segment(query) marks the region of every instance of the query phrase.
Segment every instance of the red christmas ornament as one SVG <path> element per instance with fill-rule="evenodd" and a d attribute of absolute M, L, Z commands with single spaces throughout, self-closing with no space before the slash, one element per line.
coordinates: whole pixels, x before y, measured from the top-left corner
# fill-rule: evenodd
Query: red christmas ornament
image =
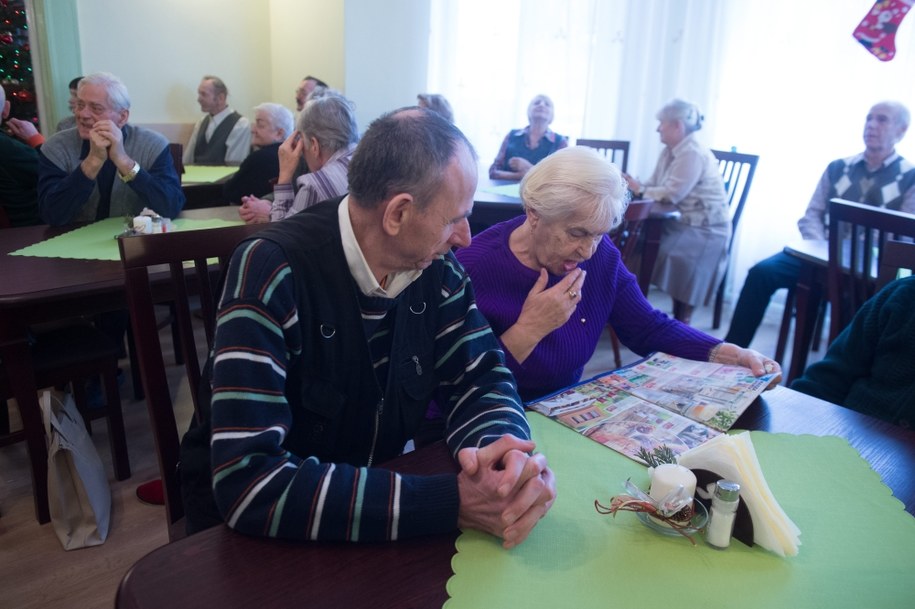
<path fill-rule="evenodd" d="M 12 93 L 12 97 L 24 103 L 32 103 L 35 99 L 35 95 L 31 91 L 23 89 Z"/>
<path fill-rule="evenodd" d="M 9 45 L 13 43 L 13 36 L 11 32 L 2 32 L 0 35 L 0 43 L 4 44 Z"/>

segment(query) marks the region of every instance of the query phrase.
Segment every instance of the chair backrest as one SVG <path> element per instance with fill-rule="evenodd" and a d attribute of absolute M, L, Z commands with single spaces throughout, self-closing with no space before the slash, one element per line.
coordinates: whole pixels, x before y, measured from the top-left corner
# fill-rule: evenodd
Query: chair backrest
<path fill-rule="evenodd" d="M 162 477 L 168 522 L 171 526 L 184 516 L 177 473 L 180 439 L 173 409 L 154 306 L 157 302 L 173 302 L 184 363 L 195 412 L 198 417 L 197 391 L 201 375 L 201 362 L 212 347 L 215 330 L 218 278 L 238 243 L 269 224 L 252 224 L 123 238 L 119 240 L 120 256 L 124 268 L 128 303 L 141 374 Z M 207 345 L 206 352 L 199 352 L 194 331 L 190 300 L 195 294 L 199 299 Z M 167 265 L 168 274 L 160 265 Z"/>
<path fill-rule="evenodd" d="M 878 270 L 882 262 L 887 241 L 900 238 L 910 240 L 915 238 L 915 215 L 848 201 L 836 198 L 829 202 L 829 257 L 827 273 L 827 289 L 830 306 L 830 325 L 829 342 L 833 340 L 849 322 L 858 308 L 876 292 Z"/>
<path fill-rule="evenodd" d="M 915 271 L 915 243 L 891 240 L 885 243 L 880 261 L 876 287 L 878 291 L 883 288 L 886 284 L 897 278 L 900 269 L 907 269 L 911 271 Z"/>
<path fill-rule="evenodd" d="M 609 234 L 611 239 L 621 253 L 622 262 L 628 265 L 636 252 L 639 242 L 645 242 L 641 238 L 645 221 L 649 216 L 654 200 L 634 200 L 628 204 L 622 223 Z M 650 281 L 650 277 L 637 277 L 642 292 L 647 296 Z"/>
<path fill-rule="evenodd" d="M 181 175 L 185 173 L 183 162 L 183 144 L 179 143 L 169 143 L 168 146 L 176 171 L 180 179 Z"/>
<path fill-rule="evenodd" d="M 732 225 L 731 243 L 733 243 L 735 233 L 751 186 L 759 156 L 755 155 L 717 150 L 711 150 L 719 163 L 719 171 L 723 179 Z"/>
<path fill-rule="evenodd" d="M 612 140 L 582 139 L 576 139 L 576 145 L 590 147 L 595 149 L 603 156 L 618 166 L 623 172 L 627 172 L 630 141 Z"/>

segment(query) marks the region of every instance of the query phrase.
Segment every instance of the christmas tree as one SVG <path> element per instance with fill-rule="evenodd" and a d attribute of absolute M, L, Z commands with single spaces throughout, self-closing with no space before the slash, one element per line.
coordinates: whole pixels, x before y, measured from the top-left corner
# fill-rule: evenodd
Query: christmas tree
<path fill-rule="evenodd" d="M 30 120 L 39 127 L 34 79 L 28 33 L 28 26 L 24 0 L 0 0 L 0 81 L 6 92 L 6 96 L 11 104 L 11 115 L 24 120 Z"/>

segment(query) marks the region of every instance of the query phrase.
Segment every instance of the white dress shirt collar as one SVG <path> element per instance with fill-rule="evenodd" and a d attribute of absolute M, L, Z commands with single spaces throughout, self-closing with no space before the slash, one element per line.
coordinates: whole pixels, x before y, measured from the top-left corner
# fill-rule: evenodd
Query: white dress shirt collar
<path fill-rule="evenodd" d="M 348 267 L 359 289 L 365 296 L 395 298 L 422 274 L 421 270 L 402 271 L 388 274 L 385 287 L 381 287 L 365 259 L 364 255 L 354 233 L 349 213 L 349 196 L 345 196 L 338 207 L 338 215 L 342 244 Z"/>

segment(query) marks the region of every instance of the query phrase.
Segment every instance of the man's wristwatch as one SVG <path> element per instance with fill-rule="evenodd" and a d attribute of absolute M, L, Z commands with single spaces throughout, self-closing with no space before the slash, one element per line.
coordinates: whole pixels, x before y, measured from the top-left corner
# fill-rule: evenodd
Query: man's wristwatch
<path fill-rule="evenodd" d="M 130 171 L 126 174 L 120 175 L 120 179 L 125 183 L 127 183 L 135 179 L 141 168 L 140 167 L 139 163 L 135 161 L 134 165 Z"/>

